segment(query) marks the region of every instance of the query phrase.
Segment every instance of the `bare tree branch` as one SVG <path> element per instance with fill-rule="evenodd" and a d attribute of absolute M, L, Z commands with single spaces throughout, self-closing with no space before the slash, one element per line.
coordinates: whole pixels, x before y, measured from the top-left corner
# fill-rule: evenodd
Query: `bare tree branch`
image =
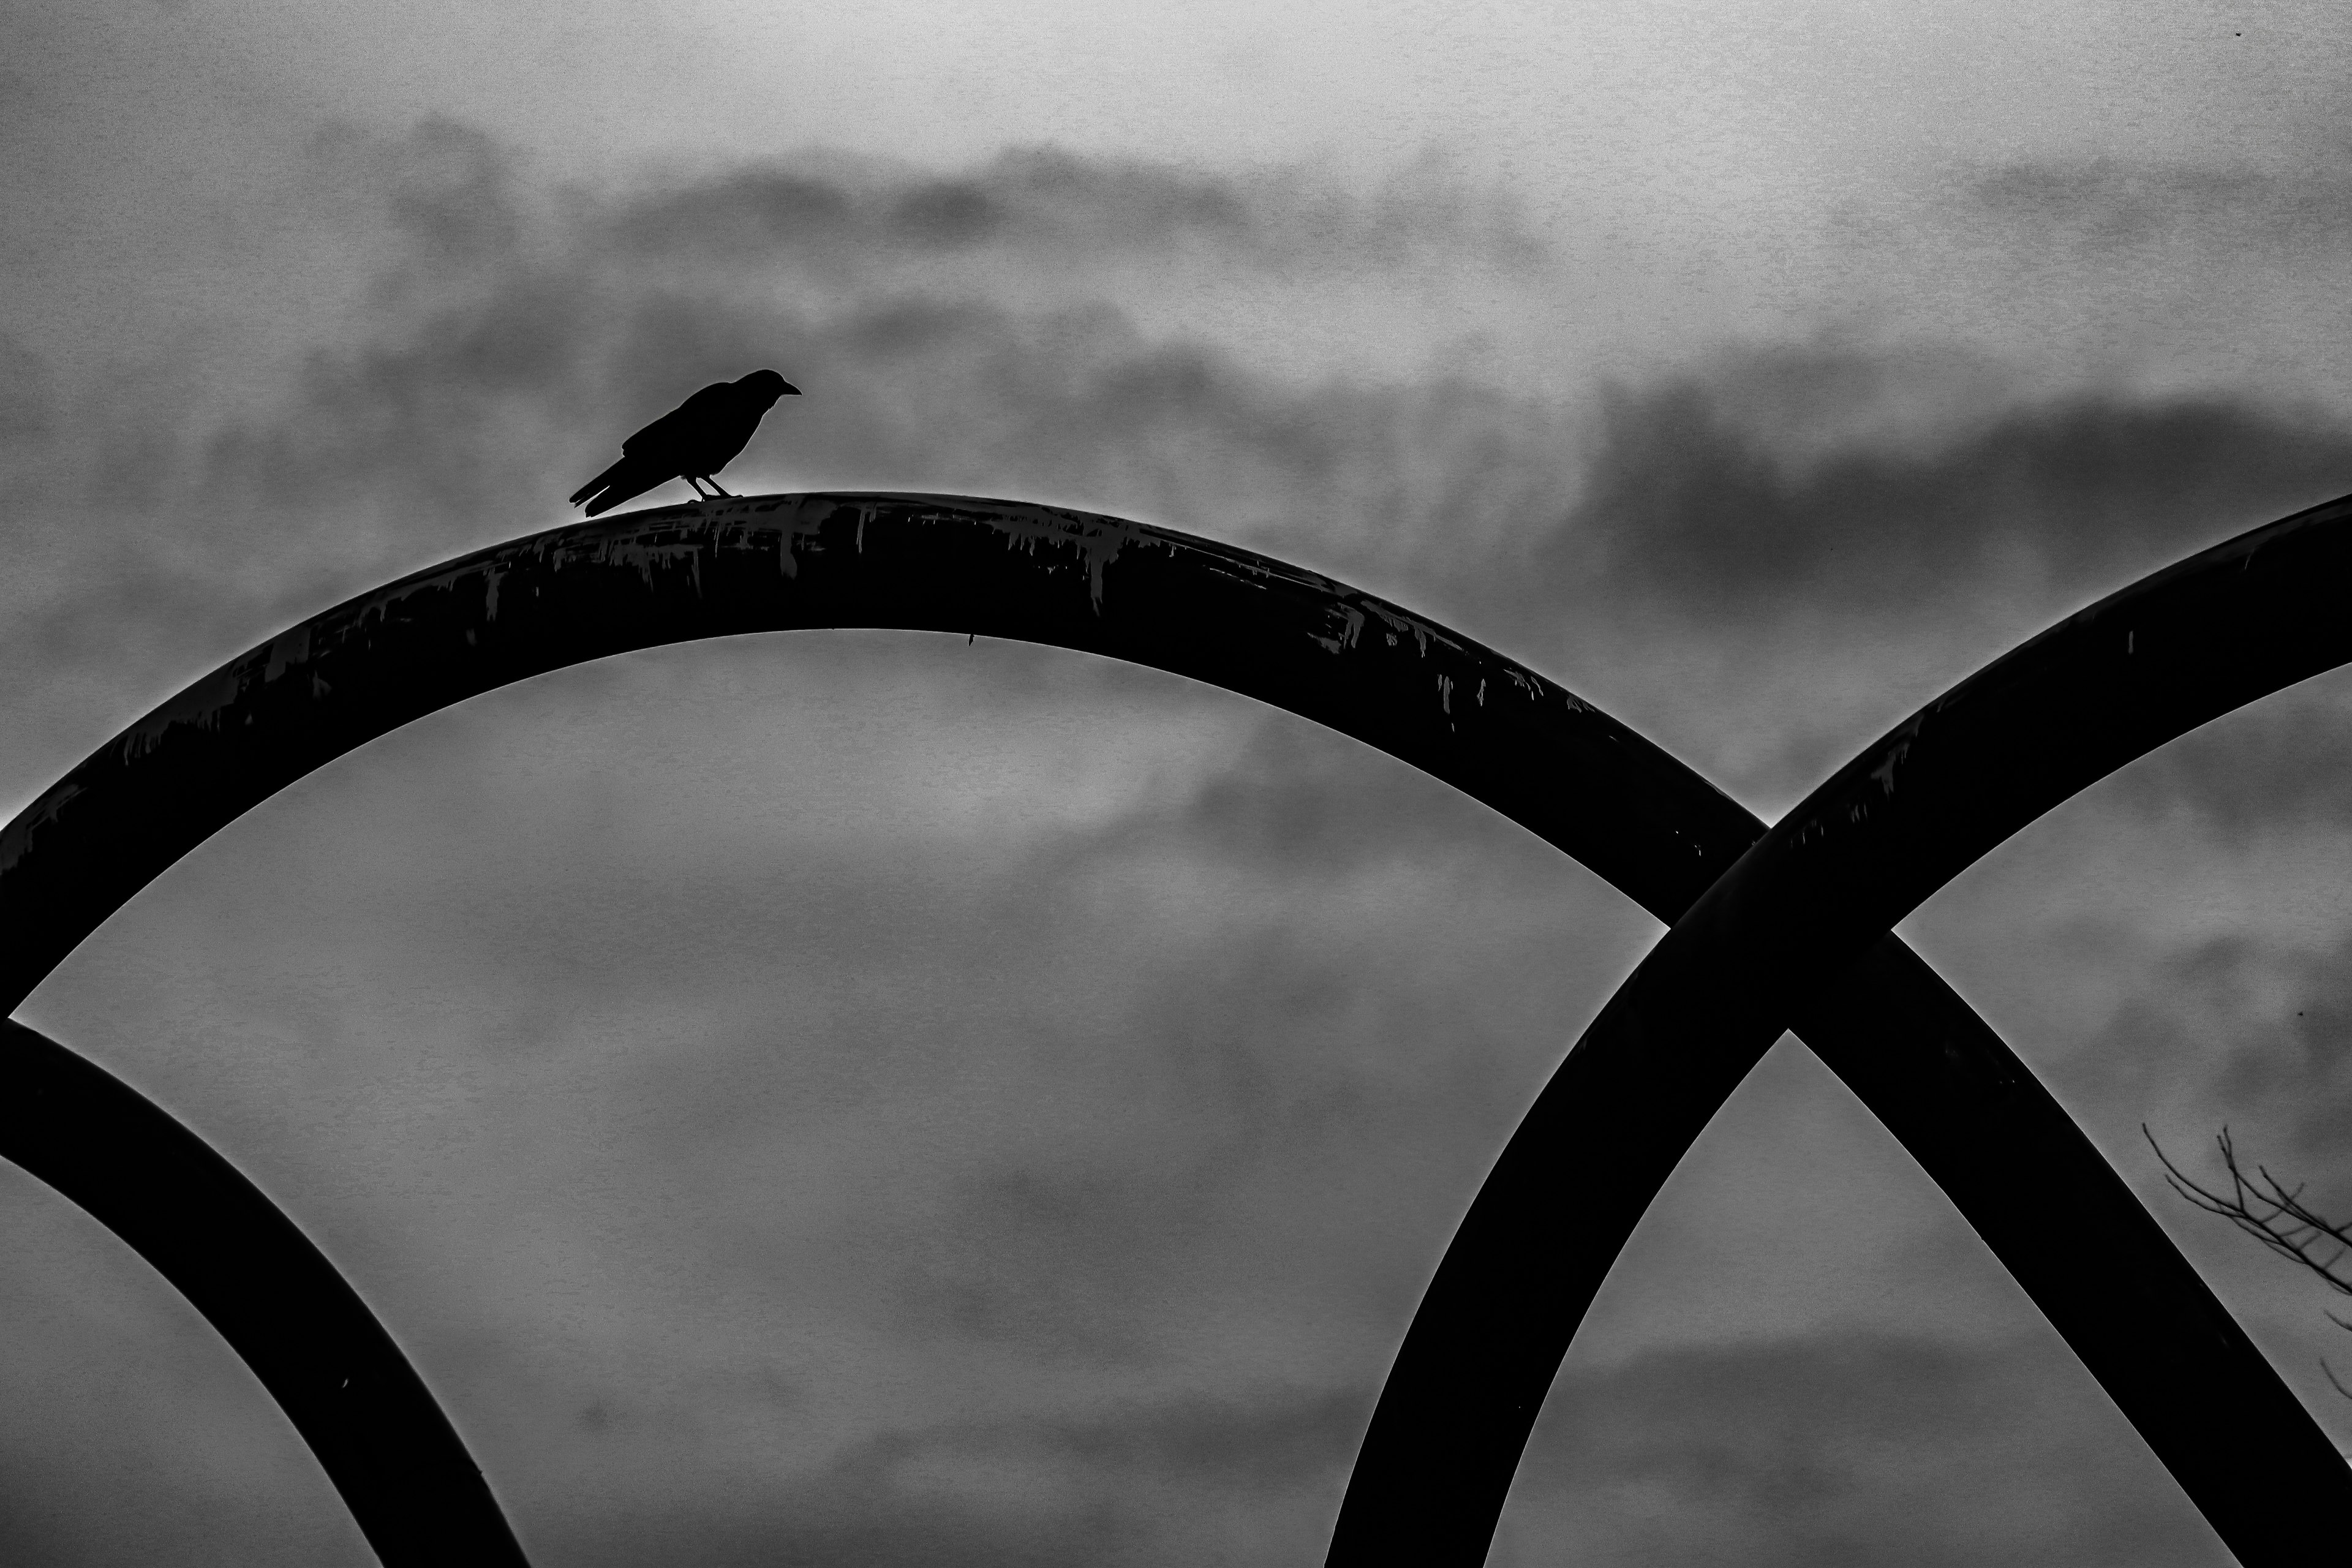
<path fill-rule="evenodd" d="M 2352 1271 L 2342 1267 L 2352 1249 L 2352 1225 L 2330 1222 L 2301 1202 L 2304 1184 L 2288 1190 L 2260 1163 L 2251 1180 L 2242 1170 L 2226 1124 L 2217 1139 L 2231 1186 L 2226 1195 L 2189 1178 L 2170 1161 L 2144 1122 L 2141 1129 L 2166 1171 L 2168 1184 L 2194 1206 L 2226 1218 L 2274 1252 L 2302 1266 L 2340 1294 L 2352 1297 Z M 2347 1399 L 2352 1399 L 2352 1390 L 2337 1378 L 2323 1356 L 2320 1365 L 2333 1386 Z M 2352 1332 L 2352 1322 L 2329 1312 L 2326 1315 L 2338 1327 Z"/>
<path fill-rule="evenodd" d="M 2143 1130 L 2176 1191 L 2198 1207 L 2227 1218 L 2276 1253 L 2302 1265 L 2342 1295 L 2352 1296 L 2352 1274 L 2339 1268 L 2352 1249 L 2352 1226 L 2334 1223 L 2306 1206 L 2299 1197 L 2305 1187 L 2287 1189 L 2263 1166 L 2257 1165 L 2251 1180 L 2241 1168 L 2227 1128 L 2216 1138 L 2231 1186 L 2228 1195 L 2208 1188 L 2186 1175 L 2168 1158 L 2143 1123 Z"/>

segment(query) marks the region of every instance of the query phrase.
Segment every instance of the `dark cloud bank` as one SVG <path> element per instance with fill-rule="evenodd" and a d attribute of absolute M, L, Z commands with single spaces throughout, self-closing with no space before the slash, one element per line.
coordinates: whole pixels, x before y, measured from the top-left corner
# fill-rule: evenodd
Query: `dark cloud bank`
<path fill-rule="evenodd" d="M 773 654 L 579 671 L 441 719 L 290 795 L 182 872 L 42 1004 L 231 1146 L 349 1261 L 447 1391 L 544 1563 L 1292 1562 L 1318 1553 L 1392 1337 L 1491 1151 L 1569 1036 L 1648 940 L 1644 922 L 1485 813 L 1331 738 L 1219 706 L 1180 684 L 1001 648 L 971 656 L 845 639 Z M 401 569 L 557 521 L 552 500 L 683 388 L 774 363 L 811 394 L 745 455 L 734 488 L 908 488 L 1032 496 L 1243 540 L 1405 600 L 1590 688 L 1567 658 L 1607 643 L 1627 670 L 1698 650 L 1733 664 L 1796 646 L 1825 685 L 1868 686 L 1895 643 L 1948 636 L 1963 674 L 2002 615 L 2036 623 L 2200 544 L 2352 488 L 2352 427 L 2326 411 L 2215 388 L 2042 387 L 1988 359 L 1849 332 L 1727 349 L 1565 397 L 1440 364 L 1339 375 L 1254 355 L 1244 330 L 1160 331 L 1152 298 L 1284 299 L 1433 266 L 1541 276 L 1545 250 L 1507 211 L 1437 190 L 1350 198 L 1284 175 L 1253 183 L 1026 153 L 953 175 L 815 156 L 648 192 L 547 191 L 478 135 L 436 124 L 395 142 L 336 132 L 310 150 L 302 209 L 368 261 L 351 330 L 235 395 L 198 396 L 170 344 L 94 369 L 0 345 L 0 446 L 41 571 L 14 589 L 0 658 L 49 676 L 8 715 L 35 737 L 6 785 L 26 795 L 161 692 L 292 618 Z M 1570 1368 L 1538 1434 L 1496 1561 L 2211 1563 L 2226 1558 L 2061 1348 L 2011 1321 L 1978 1339 L 1783 1329 Z M 289 1433 L 174 1303 L 22 1181 L 7 1211 L 29 1243 L 9 1298 L 28 1345 L 0 1391 L 0 1556 L 12 1563 L 366 1561 Z M 2109 805 L 2226 838 L 2342 821 L 2288 710 L 2191 743 L 2117 784 Z M 1044 748 L 1070 708 L 1094 724 L 1042 781 L 973 786 L 995 816 L 934 834 L 807 822 L 934 763 L 891 736 L 950 731 L 968 757 L 998 728 Z M 1000 832 L 1008 813 L 1120 746 L 1139 752 L 1099 811 Z M 798 777 L 754 733 L 814 723 L 848 690 L 828 742 L 866 756 L 863 785 Z M 1863 700 L 1752 776 L 1798 773 L 1869 734 Z M 1742 688 L 1675 687 L 1678 744 L 1729 722 Z M 121 1361 L 163 1382 L 99 1375 L 80 1317 L 119 1301 Z M 2340 1078 L 2252 1043 L 2243 1073 Z M 897 720 L 870 718 L 885 678 L 918 694 Z M 2273 960 L 2221 951 L 2193 961 L 2223 979 Z M 2327 1001 L 2307 1039 L 2332 1053 L 2343 1008 Z M 1641 722 L 1648 688 L 1606 669 Z M 747 809 L 730 780 L 784 779 Z M 1992 204 L 2042 201 L 2027 171 Z"/>
<path fill-rule="evenodd" d="M 1570 1370 L 1554 1390 L 1496 1542 L 1493 1562 L 1824 1563 L 2221 1564 L 2231 1560 L 2063 1349 L 2033 1343 L 1969 1349 L 1918 1339 L 1846 1337 L 1655 1352 L 1608 1371 Z M 1370 1406 L 1369 1389 L 1267 1389 L 1244 1397 L 1181 1396 L 1075 1415 L 966 1419 L 891 1430 L 852 1444 L 805 1474 L 754 1475 L 721 1455 L 659 1467 L 649 1486 L 509 1497 L 536 1562 L 591 1568 L 644 1563 L 1124 1563 L 1315 1561 Z M 0 1539 L 12 1563 L 366 1563 L 372 1561 L 287 1433 L 232 1401 L 164 1421 L 83 1367 L 94 1420 L 114 1412 L 135 1420 L 142 1470 L 116 1476 L 48 1464 L 30 1446 L 10 1446 Z M 226 1443 L 275 1449 L 273 1468 L 189 1479 L 185 1445 Z M 593 1473 L 599 1442 L 645 1417 L 618 1400 L 580 1408 L 572 1440 Z M 151 1375 L 180 1376 L 205 1348 L 188 1342 L 175 1360 L 131 1361 Z"/>
<path fill-rule="evenodd" d="M 1540 279 L 1544 251 L 1508 210 L 1429 187 L 1347 197 L 1289 176 L 1243 182 L 1033 152 L 954 175 L 823 157 L 630 194 L 542 191 L 494 143 L 445 122 L 390 143 L 350 131 L 322 136 L 308 153 L 301 210 L 374 269 L 353 337 L 310 349 L 279 386 L 226 399 L 199 394 L 165 352 L 68 388 L 28 349 L 11 347 L 1 413 L 34 498 L 76 490 L 102 502 L 98 531 L 19 589 L 6 646 L 15 661 L 89 674 L 116 716 L 300 612 L 443 553 L 553 521 L 549 500 L 685 388 L 775 363 L 811 390 L 737 467 L 741 484 L 1007 493 L 1120 512 L 1258 544 L 1389 593 L 1540 663 L 1575 646 L 1771 636 L 1790 616 L 1811 617 L 1812 645 L 1862 663 L 1889 621 L 1948 620 L 1998 595 L 2052 614 L 2210 540 L 2352 488 L 2352 426 L 2314 407 L 2267 404 L 2232 389 L 2047 388 L 1935 347 L 1832 333 L 1811 345 L 1734 350 L 1565 400 L 1407 358 L 1361 374 L 1298 375 L 1251 350 L 1237 301 L 1266 311 L 1385 278 L 1453 269 Z M 2022 196 L 2056 173 L 1989 180 L 1972 199 L 2014 223 Z M 1148 323 L 1157 303 L 1197 290 L 1203 306 L 1185 331 Z M 61 708 L 37 716 L 48 746 L 68 747 Z"/>

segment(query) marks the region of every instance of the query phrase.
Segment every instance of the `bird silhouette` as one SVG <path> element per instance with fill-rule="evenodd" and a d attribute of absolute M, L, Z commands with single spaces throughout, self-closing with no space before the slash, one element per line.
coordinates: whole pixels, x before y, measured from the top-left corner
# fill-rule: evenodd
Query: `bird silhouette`
<path fill-rule="evenodd" d="M 569 498 L 571 504 L 587 503 L 585 515 L 593 517 L 676 477 L 685 479 L 701 500 L 703 483 L 718 497 L 729 497 L 711 476 L 742 451 L 768 410 L 783 395 L 798 395 L 798 390 L 774 371 L 762 368 L 730 383 L 713 383 L 624 441 L 622 458 Z"/>

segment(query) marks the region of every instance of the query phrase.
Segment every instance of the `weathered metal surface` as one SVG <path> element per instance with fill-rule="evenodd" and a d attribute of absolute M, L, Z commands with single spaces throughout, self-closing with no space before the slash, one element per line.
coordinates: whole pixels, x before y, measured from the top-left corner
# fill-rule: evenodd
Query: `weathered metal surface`
<path fill-rule="evenodd" d="M 1747 814 L 1663 752 L 1534 672 L 1392 605 L 1253 552 L 1120 520 L 1009 502 L 886 494 L 753 498 L 650 510 L 553 530 L 413 575 L 314 617 L 199 680 L 81 763 L 0 832 L 0 1008 L 11 1008 L 105 917 L 184 853 L 247 809 L 325 762 L 417 717 L 504 683 L 634 648 L 740 633 L 825 626 L 927 629 L 1054 644 L 1170 669 L 1301 712 L 1423 767 L 1542 832 L 1653 908 L 1679 911 L 1753 837 Z"/>
<path fill-rule="evenodd" d="M 1590 1026 L 1517 1128 L 1450 1246 L 1400 1352 L 1353 1475 L 1329 1561 L 1481 1563 L 1528 1434 L 1577 1325 L 1641 1214 L 1714 1112 L 1783 1029 L 1794 1024 L 1819 1050 L 1823 1002 L 1850 1008 L 1856 994 L 1851 964 L 1885 947 L 1888 928 L 1981 854 L 2112 770 L 2232 708 L 2352 659 L 2352 618 L 2342 603 L 2352 571 L 2352 497 L 2248 532 L 2118 592 L 2021 646 L 1937 700 L 1843 768 L 1762 837 L 1678 921 Z M 2248 1568 L 2308 1561 L 2310 1521 L 2352 1506 L 2352 1474 L 2283 1384 L 2253 1373 L 2235 1327 L 2210 1295 L 2196 1305 L 2144 1234 L 2117 1247 L 2107 1231 L 2121 1205 L 2092 1218 L 2075 1202 L 2088 1170 L 2050 1117 L 2002 1118 L 2019 1089 L 1967 1068 L 1946 1075 L 1965 1115 L 1927 1102 L 1933 1040 L 1885 1038 L 1874 1052 L 1823 1052 L 1944 1185 L 2064 1333 Z M 2038 1274 L 2017 1266 L 2007 1245 L 2037 1229 Z M 2168 1301 L 2163 1330 L 2148 1332 L 2149 1290 Z"/>
<path fill-rule="evenodd" d="M 646 511 L 554 530 L 418 574 L 325 613 L 214 672 L 101 749 L 0 831 L 0 997 L 10 1008 L 110 912 L 203 838 L 313 768 L 422 714 L 513 680 L 634 648 L 716 636 L 820 626 L 929 629 L 1054 644 L 1164 668 L 1254 696 L 1359 738 L 1462 788 L 1571 855 L 1671 922 L 1757 839 L 1762 825 L 1677 762 L 1548 679 L 1402 608 L 1250 552 L 1119 520 L 1009 502 L 889 494 L 751 498 Z M 2273 1472 L 2334 1451 L 2121 1182 L 2000 1039 L 1896 940 L 1883 937 L 1800 1026 L 1803 1036 L 1916 1153 L 2212 1515 L 2230 1450 Z M 1421 1531 L 1430 1510 L 1484 1506 L 1476 1488 L 1456 1500 L 1424 1469 L 1397 1479 L 1390 1399 L 1365 1459 L 1421 1507 L 1403 1527 Z M 1440 1440 L 1470 1455 L 1459 1470 L 1507 1487 L 1526 1428 L 1499 1446 L 1449 1427 Z M 1701 1125 L 1737 1079 L 1671 1074 L 1661 1093 Z M 110 1226 L 136 1225 L 137 1190 L 59 1187 Z M 2028 1199 L 2016 1163 L 2022 1151 L 2043 1162 L 2037 1183 L 2077 1182 L 2063 1215 Z M 1530 1233 L 1607 1266 L 1622 1237 L 1559 1235 L 1547 1218 Z M 2220 1420 L 2210 1431 L 2178 1417 L 2184 1385 Z M 2116 1320 L 2111 1293 L 2118 1275 L 2141 1282 L 2136 1310 Z M 1622 1191 L 1637 1217 L 1674 1160 Z M 88 1134 L 121 1139 L 121 1112 L 95 1107 Z M 1531 1421 L 1558 1354 L 1537 1383 L 1513 1385 Z M 1601 1100 L 1591 1110 L 1607 1125 L 1626 1121 L 1627 1105 Z M 417 1384 L 418 1430 L 441 1420 Z M 301 1428 L 324 1458 L 342 1439 Z M 407 1507 L 427 1508 L 435 1486 L 415 1482 Z M 1363 1518 L 1360 1483 L 1343 1524 Z M 0 1058 L 0 1096 L 16 1092 Z M 276 1288 L 263 1267 L 249 1288 Z"/>
<path fill-rule="evenodd" d="M 383 1562 L 470 1568 L 522 1568 L 526 1561 L 480 1472 L 402 1352 L 332 1265 L 259 1190 L 188 1129 L 125 1084 L 40 1034 L 13 1021 L 0 1021 L 0 1143 L 8 1158 L 95 1214 L 163 1274 L 233 1344 L 305 1437 Z"/>

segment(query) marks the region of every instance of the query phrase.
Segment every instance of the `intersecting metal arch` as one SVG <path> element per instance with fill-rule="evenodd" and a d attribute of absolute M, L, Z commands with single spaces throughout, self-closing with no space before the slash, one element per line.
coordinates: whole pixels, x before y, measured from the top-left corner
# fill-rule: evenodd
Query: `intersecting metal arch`
<path fill-rule="evenodd" d="M 1328 1559 L 1335 1566 L 1402 1561 L 1471 1568 L 1483 1562 L 1537 1411 L 1610 1264 L 1707 1121 L 1785 1027 L 1803 1024 L 1822 988 L 1935 890 L 2027 824 L 2123 764 L 2240 705 L 2351 660 L 2352 497 L 2250 531 L 2119 590 L 1995 660 L 1860 753 L 1777 823 L 1678 920 L 1604 1006 L 1521 1121 L 1455 1234 L 1406 1335 L 1360 1455 Z M 2124 1407 L 2243 1564 L 2289 1563 L 2307 1554 L 2313 1519 L 2352 1504 L 2352 1470 L 2323 1438 L 2273 1453 L 2242 1442 L 2233 1431 L 2242 1388 L 2214 1362 L 2182 1363 L 2179 1351 L 2221 1331 L 2219 1321 L 2134 1348 L 2169 1396 Z M 2077 1237 L 2079 1297 L 2097 1291 L 2118 1329 L 2139 1310 L 2133 1270 L 2106 1270 L 2098 1237 Z M 2005 1164 L 2042 1205 L 2074 1193 L 2032 1149 L 1987 1145 L 1978 1163 Z M 2287 1424 L 2317 1430 L 2298 1405 Z"/>
<path fill-rule="evenodd" d="M 526 1559 L 486 1481 L 412 1363 L 333 1265 L 269 1198 L 193 1131 L 102 1068 L 15 1020 L 0 1020 L 0 1152 L 98 1218 L 166 1278 L 241 1356 L 310 1447 L 381 1561 L 391 1565 L 441 1563 L 446 1568 L 526 1568 Z"/>
<path fill-rule="evenodd" d="M 1670 923 L 1759 837 L 1762 825 L 1663 752 L 1540 676 L 1393 605 L 1253 552 L 1118 520 L 1007 502 L 886 494 L 747 498 L 717 508 L 671 508 L 556 530 L 417 574 L 313 618 L 201 680 L 80 765 L 0 832 L 0 1004 L 11 1008 L 112 910 L 210 833 L 324 762 L 447 703 L 568 664 L 662 643 L 800 626 L 878 626 L 969 632 L 1077 648 L 1167 669 L 1262 699 L 1360 739 L 1462 788 L 1572 855 Z M 1895 939 L 1879 936 L 1800 1021 L 1801 1033 L 1919 1159 L 2067 1338 L 2233 1546 L 2224 1450 L 2245 1450 L 2248 1473 L 2307 1473 L 2334 1449 L 2094 1148 L 1987 1026 Z M 437 1547 L 392 1550 L 394 1515 L 436 1509 L 441 1489 L 480 1484 L 452 1434 L 438 1480 L 419 1470 L 388 1488 L 352 1458 L 351 1433 L 316 1432 L 288 1405 L 385 1562 L 518 1561 L 505 1525 L 453 1524 Z M 2063 1225 L 2007 1174 L 2021 1150 L 2041 1162 L 2036 1187 L 2072 1184 L 2074 1203 Z M 136 1192 L 80 1193 L 58 1187 L 126 1237 L 140 1226 Z M 99 1131 L 134 1137 L 138 1097 L 121 1085 L 91 1100 Z M 20 1104 L 27 1032 L 13 1026 L 0 1062 L 0 1096 Z M 419 1443 L 446 1424 L 418 1381 L 404 1415 Z M 2142 1284 L 2138 1310 L 2117 1321 L 2108 1306 L 2117 1267 Z M 0 1114 L 0 1153 L 34 1167 L 13 1117 Z M 2214 1426 L 2179 1420 L 2184 1374 Z"/>

